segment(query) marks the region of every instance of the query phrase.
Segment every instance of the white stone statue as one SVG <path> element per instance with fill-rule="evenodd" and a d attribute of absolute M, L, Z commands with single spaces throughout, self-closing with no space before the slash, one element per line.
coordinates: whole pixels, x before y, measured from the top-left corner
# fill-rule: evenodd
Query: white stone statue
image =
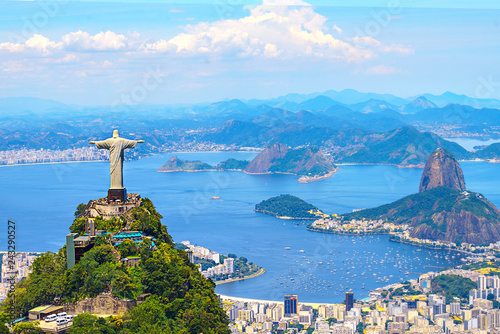
<path fill-rule="evenodd" d="M 139 141 L 125 139 L 120 137 L 117 129 L 113 130 L 113 137 L 102 141 L 90 141 L 89 144 L 95 144 L 98 149 L 108 149 L 110 152 L 110 168 L 111 184 L 110 189 L 123 189 L 123 170 L 124 150 L 130 148 L 134 148 L 137 143 L 144 143 L 144 140 L 137 140 Z"/>

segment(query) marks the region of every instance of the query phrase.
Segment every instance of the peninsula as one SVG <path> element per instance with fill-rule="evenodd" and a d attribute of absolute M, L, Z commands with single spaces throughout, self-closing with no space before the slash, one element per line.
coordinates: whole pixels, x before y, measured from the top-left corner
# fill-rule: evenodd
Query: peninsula
<path fill-rule="evenodd" d="M 158 172 L 174 172 L 185 171 L 190 172 L 213 171 L 243 171 L 248 174 L 291 174 L 299 176 L 298 183 L 307 183 L 322 180 L 331 177 L 338 169 L 335 165 L 330 157 L 325 156 L 321 150 L 316 146 L 310 146 L 295 148 L 293 149 L 279 142 L 268 147 L 264 150 L 251 161 L 245 161 L 233 159 L 229 159 L 222 162 L 215 166 L 199 161 L 184 161 L 173 155 L 162 167 L 158 169 Z"/>
<path fill-rule="evenodd" d="M 176 155 L 173 155 L 162 167 L 158 169 L 158 172 L 182 172 L 180 171 L 189 172 L 214 171 L 242 171 L 246 168 L 250 161 L 232 159 L 228 159 L 220 163 L 216 166 L 213 166 L 206 163 L 198 160 L 192 161 L 187 161 L 179 159 Z"/>

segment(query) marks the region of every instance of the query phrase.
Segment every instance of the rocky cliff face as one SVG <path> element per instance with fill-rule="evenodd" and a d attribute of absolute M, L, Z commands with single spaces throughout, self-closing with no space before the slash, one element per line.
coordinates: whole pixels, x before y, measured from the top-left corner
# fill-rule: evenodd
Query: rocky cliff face
<path fill-rule="evenodd" d="M 185 162 L 181 160 L 175 155 L 174 155 L 157 171 L 166 171 L 177 170 L 181 168 L 184 163 Z"/>
<path fill-rule="evenodd" d="M 442 186 L 446 186 L 455 190 L 462 191 L 466 189 L 462 170 L 456 159 L 448 152 L 441 148 L 437 148 L 429 157 L 425 165 L 420 184 L 419 191 L 420 192 Z"/>
<path fill-rule="evenodd" d="M 479 216 L 470 211 L 464 210 L 457 210 L 453 209 L 449 212 L 440 212 L 433 215 L 432 224 L 422 223 L 414 228 L 410 236 L 415 238 L 437 240 L 452 242 L 460 241 L 478 245 L 494 243 L 500 240 L 500 225 L 498 219 L 488 219 L 485 217 Z M 488 208 L 492 211 L 496 211 L 496 215 L 500 214 L 495 206 Z"/>
<path fill-rule="evenodd" d="M 251 174 L 272 173 L 289 173 L 302 176 L 318 177 L 327 175 L 331 176 L 332 172 L 336 171 L 337 169 L 332 160 L 324 155 L 319 148 L 315 146 L 298 148 L 292 149 L 288 149 L 286 145 L 278 143 L 267 148 L 252 161 L 248 165 L 244 171 Z"/>
<path fill-rule="evenodd" d="M 419 193 L 413 194 L 392 203 L 378 207 L 344 215 L 345 219 L 358 219 L 362 218 L 375 219 L 382 219 L 399 224 L 408 224 L 413 228 L 410 235 L 411 237 L 449 242 L 464 242 L 476 245 L 481 245 L 494 243 L 500 240 L 500 210 L 480 194 L 465 190 L 465 184 L 462 171 L 458 163 L 452 155 L 443 149 L 437 149 L 428 159 L 422 175 Z"/>
<path fill-rule="evenodd" d="M 275 160 L 284 158 L 288 152 L 288 148 L 286 145 L 279 143 L 275 143 L 267 148 L 258 155 L 255 159 L 251 161 L 245 169 L 245 172 L 252 174 L 268 173 L 270 168 L 273 164 Z"/>
<path fill-rule="evenodd" d="M 480 194 L 465 191 L 461 193 L 455 192 L 454 200 L 445 207 L 425 215 L 420 216 L 412 219 L 415 226 L 410 235 L 417 238 L 453 242 L 460 241 L 478 245 L 494 243 L 500 240 L 500 210 Z"/>

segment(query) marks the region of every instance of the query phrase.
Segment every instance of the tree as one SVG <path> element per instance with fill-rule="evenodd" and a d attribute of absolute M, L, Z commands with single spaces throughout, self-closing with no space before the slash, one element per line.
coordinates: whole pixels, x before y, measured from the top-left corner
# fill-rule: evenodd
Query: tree
<path fill-rule="evenodd" d="M 453 297 L 457 297 L 461 299 L 468 298 L 469 291 L 473 289 L 477 289 L 477 284 L 471 280 L 457 275 L 439 275 L 433 279 L 432 284 L 432 291 L 436 293 L 437 292 L 442 292 L 447 300 L 453 300 Z"/>
<path fill-rule="evenodd" d="M 66 266 L 66 251 L 65 246 L 56 254 L 50 252 L 43 254 L 34 261 L 31 274 L 25 279 L 16 284 L 15 292 L 1 305 L 5 312 L 11 304 L 25 316 L 28 311 L 36 306 L 53 303 L 55 297 L 60 298 L 61 303 L 76 302 L 86 297 L 91 298 L 109 289 L 116 297 L 134 299 L 142 292 L 152 294 L 147 300 L 121 317 L 99 318 L 89 314 L 83 314 L 75 317 L 72 329 L 67 333 L 82 334 L 90 333 L 103 334 L 147 334 L 151 333 L 156 334 L 229 334 L 227 317 L 214 291 L 215 285 L 212 281 L 206 280 L 190 261 L 185 251 L 175 249 L 165 226 L 161 225 L 161 218 L 150 201 L 146 199 L 143 206 L 133 214 L 134 222 L 147 228 L 156 239 L 153 244 L 148 238 L 138 245 L 126 242 L 117 250 L 106 237 L 97 237 L 94 247 L 83 255 L 78 263 L 68 270 Z M 137 267 L 126 267 L 121 263 L 119 250 L 124 256 L 136 253 L 142 258 Z M 72 226 L 76 232 L 84 229 L 85 218 L 76 218 Z M 112 220 L 96 219 L 99 224 L 110 224 Z M 0 317 L 6 313 L 0 313 Z"/>
<path fill-rule="evenodd" d="M 489 293 L 487 296 L 487 299 L 491 301 L 492 301 L 493 305 L 493 308 L 498 309 L 496 308 L 500 308 L 500 302 L 498 302 L 493 294 Z"/>
<path fill-rule="evenodd" d="M 121 257 L 124 258 L 134 255 L 138 254 L 138 250 L 134 242 L 130 240 L 124 240 L 117 248 L 117 249 L 120 253 Z"/>
<path fill-rule="evenodd" d="M 31 266 L 32 272 L 26 280 L 22 280 L 16 284 L 15 292 L 13 296 L 9 296 L 4 303 L 4 307 L 12 303 L 15 309 L 20 311 L 23 314 L 27 314 L 28 310 L 40 305 L 52 303 L 55 297 L 61 294 L 64 283 L 64 274 L 66 270 L 66 256 L 65 252 L 60 250 L 58 253 L 47 252 L 36 258 Z"/>
<path fill-rule="evenodd" d="M 11 320 L 10 317 L 9 313 L 5 312 L 0 312 L 0 333 L 9 333 L 9 329 L 5 324 L 9 322 Z"/>
<path fill-rule="evenodd" d="M 82 203 L 78 205 L 76 211 L 74 212 L 74 216 L 75 218 L 79 218 L 83 213 L 87 205 L 84 203 Z"/>
<path fill-rule="evenodd" d="M 13 329 L 13 333 L 16 334 L 37 334 L 42 333 L 42 329 L 39 325 L 39 321 L 35 321 L 33 322 L 21 322 L 14 325 Z"/>
<path fill-rule="evenodd" d="M 71 233 L 76 233 L 83 234 L 85 231 L 86 218 L 76 218 L 73 222 L 69 229 Z"/>
<path fill-rule="evenodd" d="M 82 313 L 74 318 L 72 327 L 69 328 L 67 332 L 70 334 L 112 334 L 117 333 L 107 322 L 104 318 L 100 318 L 92 314 L 88 313 Z"/>

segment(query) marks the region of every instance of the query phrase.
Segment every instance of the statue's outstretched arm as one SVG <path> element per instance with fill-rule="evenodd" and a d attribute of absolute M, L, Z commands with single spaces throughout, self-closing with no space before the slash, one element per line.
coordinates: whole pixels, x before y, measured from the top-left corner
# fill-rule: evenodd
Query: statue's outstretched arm
<path fill-rule="evenodd" d="M 93 141 L 89 141 L 89 144 L 95 144 L 97 142 Z"/>
<path fill-rule="evenodd" d="M 138 140 L 137 143 L 143 143 L 146 141 L 142 140 Z"/>

